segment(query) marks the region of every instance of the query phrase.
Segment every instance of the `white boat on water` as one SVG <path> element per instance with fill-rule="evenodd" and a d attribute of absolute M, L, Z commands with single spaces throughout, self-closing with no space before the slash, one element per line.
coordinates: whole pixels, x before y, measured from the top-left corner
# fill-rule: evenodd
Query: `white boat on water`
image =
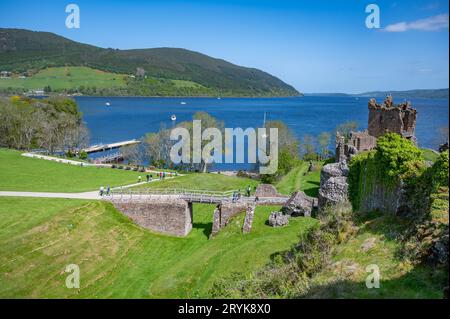
<path fill-rule="evenodd" d="M 110 106 L 111 105 L 110 102 L 106 102 L 105 104 L 106 106 Z"/>
<path fill-rule="evenodd" d="M 176 116 L 174 115 L 172 115 L 171 118 L 172 121 L 176 121 Z"/>
<path fill-rule="evenodd" d="M 187 103 L 183 101 L 179 103 L 182 105 L 185 105 Z"/>

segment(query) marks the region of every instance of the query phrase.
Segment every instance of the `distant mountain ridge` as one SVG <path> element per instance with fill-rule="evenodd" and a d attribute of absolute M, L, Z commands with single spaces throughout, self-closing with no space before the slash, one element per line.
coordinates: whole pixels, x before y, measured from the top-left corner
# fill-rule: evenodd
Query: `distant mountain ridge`
<path fill-rule="evenodd" d="M 384 98 L 388 95 L 391 94 L 394 98 L 398 99 L 421 98 L 449 99 L 449 91 L 448 87 L 443 89 L 421 89 L 401 91 L 376 91 L 360 93 L 356 94 L 338 93 L 305 93 L 304 96 L 342 96 L 357 97 L 380 98 Z"/>
<path fill-rule="evenodd" d="M 196 52 L 177 48 L 159 48 L 124 50 L 98 47 L 73 41 L 52 33 L 32 31 L 20 29 L 10 29 L 0 28 L 0 71 L 23 72 L 30 70 L 40 70 L 50 67 L 73 66 L 87 66 L 91 68 L 109 72 L 127 74 L 134 74 L 138 73 L 157 78 L 183 80 L 192 81 L 217 93 L 255 96 L 296 96 L 301 95 L 297 90 L 276 77 L 257 69 L 240 66 Z"/>

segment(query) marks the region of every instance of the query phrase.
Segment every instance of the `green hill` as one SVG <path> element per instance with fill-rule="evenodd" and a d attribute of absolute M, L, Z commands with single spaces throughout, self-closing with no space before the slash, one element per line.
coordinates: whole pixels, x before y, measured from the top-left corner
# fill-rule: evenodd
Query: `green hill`
<path fill-rule="evenodd" d="M 34 74 L 39 71 L 51 67 L 82 66 L 107 72 L 137 76 L 127 82 L 125 91 L 120 94 L 139 95 L 192 95 L 281 96 L 291 96 L 300 94 L 294 88 L 275 77 L 267 73 L 257 69 L 238 66 L 221 59 L 216 59 L 200 53 L 178 48 L 162 48 L 123 50 L 107 48 L 102 48 L 73 41 L 49 32 L 37 32 L 19 29 L 8 29 L 0 28 L 0 71 L 7 71 L 19 74 L 27 73 Z M 178 85 L 173 80 L 193 82 L 197 85 Z M 152 85 L 159 88 L 156 93 Z M 43 80 L 42 87 L 47 85 Z"/>

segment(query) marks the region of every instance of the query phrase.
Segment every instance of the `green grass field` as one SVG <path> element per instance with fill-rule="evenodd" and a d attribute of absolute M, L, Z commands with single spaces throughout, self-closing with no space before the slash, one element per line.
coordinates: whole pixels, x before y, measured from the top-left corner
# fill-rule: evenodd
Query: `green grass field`
<path fill-rule="evenodd" d="M 51 161 L 30 158 L 22 156 L 20 152 L 12 150 L 0 149 L 0 190 L 5 191 L 25 191 L 48 192 L 77 192 L 97 190 L 101 186 L 111 185 L 111 187 L 135 183 L 138 181 L 138 177 L 141 173 L 107 168 L 85 167 L 80 167 L 68 164 L 64 164 Z"/>
<path fill-rule="evenodd" d="M 127 75 L 110 73 L 86 67 L 55 67 L 42 70 L 28 78 L 22 79 L 17 77 L 9 79 L 0 79 L 0 88 L 6 88 L 10 87 L 14 88 L 35 89 L 42 89 L 48 85 L 54 90 L 76 88 L 81 86 L 88 87 L 94 86 L 98 88 L 125 87 L 125 76 Z"/>
<path fill-rule="evenodd" d="M 232 177 L 214 173 L 193 173 L 180 176 L 174 179 L 166 180 L 160 182 L 141 185 L 134 187 L 134 189 L 156 188 L 160 189 L 173 188 L 181 189 L 204 190 L 221 191 L 236 190 L 240 189 L 243 193 L 247 187 L 251 186 L 253 192 L 255 186 L 259 185 L 259 182 L 248 178 Z"/>
<path fill-rule="evenodd" d="M 279 181 L 276 185 L 277 190 L 282 194 L 288 195 L 298 190 L 303 190 L 307 196 L 317 197 L 320 184 L 320 172 L 322 164 L 321 162 L 314 163 L 317 167 L 314 171 L 308 172 L 309 162 L 303 162 L 298 166 L 294 168 Z"/>
<path fill-rule="evenodd" d="M 200 204 L 194 205 L 194 218 L 193 231 L 184 239 L 155 234 L 137 226 L 108 203 L 58 199 L 24 198 L 0 198 L 0 298 L 138 298 L 161 297 L 184 298 L 205 296 L 213 280 L 234 271 L 251 272 L 268 262 L 271 254 L 287 249 L 298 240 L 298 236 L 317 221 L 311 218 L 294 218 L 287 227 L 274 228 L 265 224 L 268 216 L 275 207 L 257 207 L 252 232 L 244 235 L 241 231 L 244 214 L 238 216 L 214 239 L 208 240 L 214 206 Z M 80 289 L 69 289 L 65 287 L 65 280 L 68 274 L 63 271 L 68 264 L 77 264 L 80 268 Z"/>
<path fill-rule="evenodd" d="M 0 89 L 5 88 L 18 88 L 30 90 L 42 89 L 46 86 L 50 86 L 52 90 L 76 89 L 81 86 L 88 87 L 95 87 L 99 89 L 110 88 L 125 88 L 128 75 L 112 73 L 94 69 L 87 67 L 53 67 L 41 70 L 37 73 L 21 80 L 17 75 L 7 79 L 0 79 Z M 177 88 L 206 88 L 196 82 L 185 80 L 178 80 L 174 79 L 169 81 Z M 160 81 L 158 78 L 149 77 L 148 80 Z"/>
<path fill-rule="evenodd" d="M 425 160 L 430 161 L 434 163 L 437 159 L 439 155 L 440 154 L 429 149 L 421 149 L 422 153 L 423 156 Z"/>

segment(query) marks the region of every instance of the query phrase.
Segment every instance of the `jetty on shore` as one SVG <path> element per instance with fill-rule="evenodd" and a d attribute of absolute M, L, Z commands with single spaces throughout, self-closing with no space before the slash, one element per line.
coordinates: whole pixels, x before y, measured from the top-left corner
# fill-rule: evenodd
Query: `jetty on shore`
<path fill-rule="evenodd" d="M 134 139 L 132 140 L 124 141 L 107 144 L 94 145 L 87 148 L 83 149 L 83 151 L 89 154 L 90 153 L 94 153 L 109 150 L 118 148 L 131 145 L 139 144 L 141 142 L 138 140 Z"/>

